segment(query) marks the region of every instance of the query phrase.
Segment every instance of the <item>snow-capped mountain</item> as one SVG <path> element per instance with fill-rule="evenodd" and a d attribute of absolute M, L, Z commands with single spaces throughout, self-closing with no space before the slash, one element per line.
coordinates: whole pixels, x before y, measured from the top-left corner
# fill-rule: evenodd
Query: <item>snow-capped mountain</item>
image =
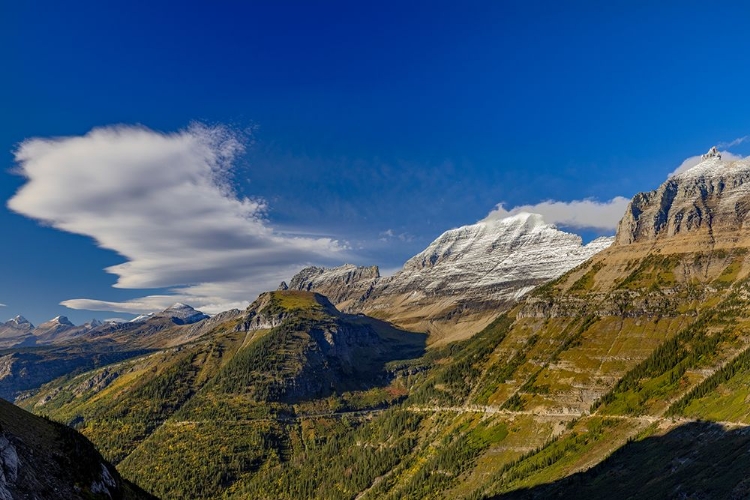
<path fill-rule="evenodd" d="M 65 316 L 58 316 L 37 326 L 34 333 L 38 334 L 49 333 L 49 332 L 65 330 L 76 326 Z"/>
<path fill-rule="evenodd" d="M 471 225 L 447 231 L 432 243 L 422 252 L 407 261 L 402 271 L 386 280 L 387 285 L 382 292 L 387 295 L 396 293 L 415 292 L 425 295 L 452 295 L 459 294 L 478 300 L 495 300 L 516 299 L 538 284 L 559 276 L 611 244 L 613 238 L 600 238 L 584 246 L 580 236 L 558 230 L 555 226 L 544 222 L 540 214 L 521 213 L 501 220 L 484 221 Z"/>
<path fill-rule="evenodd" d="M 462 329 L 461 336 L 468 336 L 488 322 L 490 318 L 535 287 L 559 276 L 610 245 L 614 237 L 599 238 L 584 246 L 579 236 L 559 230 L 553 225 L 545 223 L 539 214 L 522 213 L 500 220 L 486 220 L 445 232 L 421 252 L 407 261 L 402 270 L 389 277 L 380 277 L 377 268 L 359 268 L 349 265 L 333 269 L 305 268 L 290 281 L 290 289 L 317 291 L 327 296 L 341 308 L 350 312 L 364 312 L 378 314 L 405 328 L 426 330 L 433 334 L 452 336 L 457 329 Z"/>
<path fill-rule="evenodd" d="M 13 328 L 27 330 L 35 328 L 27 319 L 20 315 L 18 315 L 6 322 L 4 325 Z"/>
<path fill-rule="evenodd" d="M 6 347 L 17 344 L 26 342 L 32 335 L 34 327 L 27 319 L 19 315 L 5 322 L 0 324 L 0 347 Z"/>
<path fill-rule="evenodd" d="M 210 317 L 188 305 L 178 302 L 163 311 L 138 316 L 130 321 L 132 323 L 138 323 L 147 321 L 153 319 L 158 319 L 162 318 L 171 320 L 174 324 L 192 324 Z"/>

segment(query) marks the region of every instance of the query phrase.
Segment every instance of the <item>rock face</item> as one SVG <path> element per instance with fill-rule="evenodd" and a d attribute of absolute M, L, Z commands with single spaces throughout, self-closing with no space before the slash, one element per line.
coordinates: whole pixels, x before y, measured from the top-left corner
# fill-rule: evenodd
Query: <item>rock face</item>
<path fill-rule="evenodd" d="M 639 194 L 634 197 L 619 225 L 615 245 L 628 245 L 634 243 L 652 243 L 668 238 L 678 246 L 682 240 L 689 239 L 695 243 L 715 247 L 733 246 L 741 239 L 749 236 L 748 213 L 750 209 L 750 158 L 732 161 L 722 160 L 720 156 L 708 154 L 698 165 L 669 179 L 654 191 Z"/>
<path fill-rule="evenodd" d="M 323 291 L 324 295 L 341 309 L 344 310 L 355 304 L 363 302 L 372 292 L 376 284 L 380 279 L 379 267 L 375 266 L 368 267 L 346 264 L 339 267 L 328 269 L 320 267 L 309 267 L 302 270 L 293 277 L 289 284 L 283 283 L 278 290 Z"/>
<path fill-rule="evenodd" d="M 24 498 L 34 499 L 55 498 L 80 499 L 98 498 L 103 499 L 152 499 L 153 497 L 122 478 L 113 466 L 107 463 L 88 440 L 70 428 L 35 416 L 0 399 L 0 482 L 0 500 L 10 500 Z"/>
<path fill-rule="evenodd" d="M 459 330 L 459 338 L 468 336 L 487 324 L 490 318 L 535 287 L 559 276 L 610 245 L 614 238 L 600 238 L 584 246 L 579 236 L 561 231 L 544 221 L 539 214 L 522 213 L 502 220 L 489 220 L 447 231 L 420 253 L 406 262 L 402 270 L 390 277 L 380 277 L 376 267 L 359 268 L 349 265 L 333 269 L 305 268 L 291 280 L 288 287 L 294 290 L 313 290 L 328 296 L 341 310 L 379 315 L 405 328 L 427 331 L 434 337 L 452 337 L 453 332 Z"/>

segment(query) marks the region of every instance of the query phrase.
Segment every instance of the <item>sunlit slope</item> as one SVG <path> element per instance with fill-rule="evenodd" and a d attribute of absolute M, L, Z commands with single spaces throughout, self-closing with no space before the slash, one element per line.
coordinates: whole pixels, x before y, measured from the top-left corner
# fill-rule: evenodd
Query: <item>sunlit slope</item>
<path fill-rule="evenodd" d="M 367 317 L 340 315 L 323 297 L 305 292 L 279 292 L 263 295 L 233 328 L 207 335 L 184 347 L 139 360 L 144 368 L 120 389 L 94 393 L 77 409 L 75 396 L 64 401 L 60 382 L 51 385 L 29 405 L 49 399 L 35 411 L 47 411 L 86 426 L 86 410 L 101 403 L 130 412 L 147 410 L 137 421 L 155 422 L 151 429 L 124 435 L 121 448 L 89 429 L 93 439 L 111 453 L 122 453 L 121 471 L 163 496 L 289 499 L 308 498 L 485 498 L 503 495 L 573 494 L 567 487 L 584 477 L 591 479 L 590 498 L 604 498 L 615 483 L 591 478 L 586 471 L 632 471 L 642 497 L 705 496 L 714 492 L 745 492 L 744 478 L 730 471 L 698 472 L 690 458 L 701 453 L 720 458 L 716 450 L 748 425 L 746 406 L 750 339 L 750 262 L 746 186 L 750 186 L 750 162 L 723 163 L 711 159 L 695 172 L 675 176 L 655 191 L 636 196 L 623 219 L 614 245 L 535 291 L 469 339 L 424 347 L 424 337 L 400 331 Z M 745 463 L 746 448 L 731 448 L 739 463 Z M 641 465 L 631 457 L 633 449 L 647 452 Z M 118 414 L 109 434 L 118 435 L 118 425 L 125 417 Z M 677 442 L 675 457 L 661 443 Z M 714 425 L 694 427 L 699 419 L 715 421 Z M 112 411 L 107 409 L 98 417 L 105 423 Z"/>
<path fill-rule="evenodd" d="M 330 414 L 333 410 L 354 411 L 382 406 L 403 397 L 405 392 L 389 385 L 393 377 L 387 365 L 401 357 L 414 358 L 424 353 L 424 335 L 399 331 L 384 323 L 366 317 L 342 315 L 324 297 L 308 292 L 276 292 L 264 295 L 249 308 L 243 320 L 249 330 L 236 331 L 236 320 L 219 326 L 196 341 L 50 384 L 23 405 L 74 425 L 99 446 L 127 477 L 136 478 L 157 495 L 213 498 L 229 484 L 267 464 L 281 461 L 290 445 L 289 425 L 301 415 Z"/>

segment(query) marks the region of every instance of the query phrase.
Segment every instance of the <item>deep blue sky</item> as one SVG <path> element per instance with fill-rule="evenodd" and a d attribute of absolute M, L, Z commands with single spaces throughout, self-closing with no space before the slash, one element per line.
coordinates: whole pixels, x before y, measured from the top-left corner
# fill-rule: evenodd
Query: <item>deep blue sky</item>
<path fill-rule="evenodd" d="M 550 200 L 609 199 L 655 188 L 687 157 L 701 153 L 714 144 L 750 134 L 750 105 L 747 24 L 750 8 L 680 2 L 655 7 L 653 2 L 346 2 L 3 2 L 0 8 L 0 61 L 4 70 L 0 85 L 0 201 L 0 277 L 0 319 L 20 313 L 37 323 L 61 313 L 75 321 L 124 315 L 70 310 L 57 303 L 77 296 L 119 301 L 155 292 L 110 288 L 116 278 L 101 269 L 124 261 L 113 252 L 98 249 L 90 238 L 61 232 L 8 210 L 4 205 L 25 181 L 11 172 L 16 146 L 28 138 L 83 135 L 98 126 L 140 124 L 156 131 L 175 132 L 195 121 L 252 130 L 253 144 L 235 167 L 235 189 L 241 194 L 267 200 L 269 225 L 280 231 L 329 236 L 349 243 L 360 263 L 395 268 L 445 230 L 482 219 L 499 201 L 510 207 Z M 738 154 L 750 153 L 747 142 L 731 149 Z"/>

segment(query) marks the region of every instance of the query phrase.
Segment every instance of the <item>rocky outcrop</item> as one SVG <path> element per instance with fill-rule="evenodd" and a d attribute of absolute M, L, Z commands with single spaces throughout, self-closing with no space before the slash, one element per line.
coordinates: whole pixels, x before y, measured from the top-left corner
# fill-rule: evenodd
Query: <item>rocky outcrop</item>
<path fill-rule="evenodd" d="M 122 478 L 114 467 L 106 462 L 87 439 L 68 427 L 35 416 L 0 399 L 0 500 L 61 498 L 72 499 L 88 499 L 92 498 L 109 499 L 153 499 L 153 497 Z"/>
<path fill-rule="evenodd" d="M 271 329 L 279 326 L 289 318 L 298 315 L 301 310 L 309 313 L 317 311 L 330 315 L 338 315 L 339 311 L 326 297 L 318 293 L 288 290 L 278 290 L 274 292 L 264 292 L 246 309 L 243 320 L 237 324 L 236 331 L 250 331 Z"/>
<path fill-rule="evenodd" d="M 669 238 L 672 242 L 689 239 L 699 245 L 709 245 L 713 247 L 730 247 L 749 235 L 748 214 L 750 210 L 750 159 L 732 160 L 722 160 L 720 155 L 707 154 L 697 166 L 670 178 L 654 191 L 638 194 L 634 197 L 618 227 L 615 245 L 627 245 L 635 243 L 652 243 Z"/>
<path fill-rule="evenodd" d="M 268 373 L 263 373 L 262 378 L 273 375 L 270 392 L 283 401 L 296 402 L 329 395 L 335 392 L 364 389 L 384 383 L 390 376 L 385 367 L 387 362 L 423 353 L 424 335 L 400 331 L 381 321 L 361 315 L 342 314 L 324 295 L 312 292 L 292 290 L 280 290 L 262 294 L 248 308 L 241 328 L 247 331 L 270 330 L 261 342 L 267 345 L 264 349 L 277 365 Z"/>
<path fill-rule="evenodd" d="M 351 307 L 356 308 L 356 304 L 363 302 L 367 299 L 380 279 L 380 275 L 378 266 L 357 266 L 349 264 L 334 268 L 308 267 L 303 269 L 292 278 L 288 285 L 283 281 L 278 290 L 288 290 L 313 291 L 323 294 L 341 309 L 345 310 Z"/>

